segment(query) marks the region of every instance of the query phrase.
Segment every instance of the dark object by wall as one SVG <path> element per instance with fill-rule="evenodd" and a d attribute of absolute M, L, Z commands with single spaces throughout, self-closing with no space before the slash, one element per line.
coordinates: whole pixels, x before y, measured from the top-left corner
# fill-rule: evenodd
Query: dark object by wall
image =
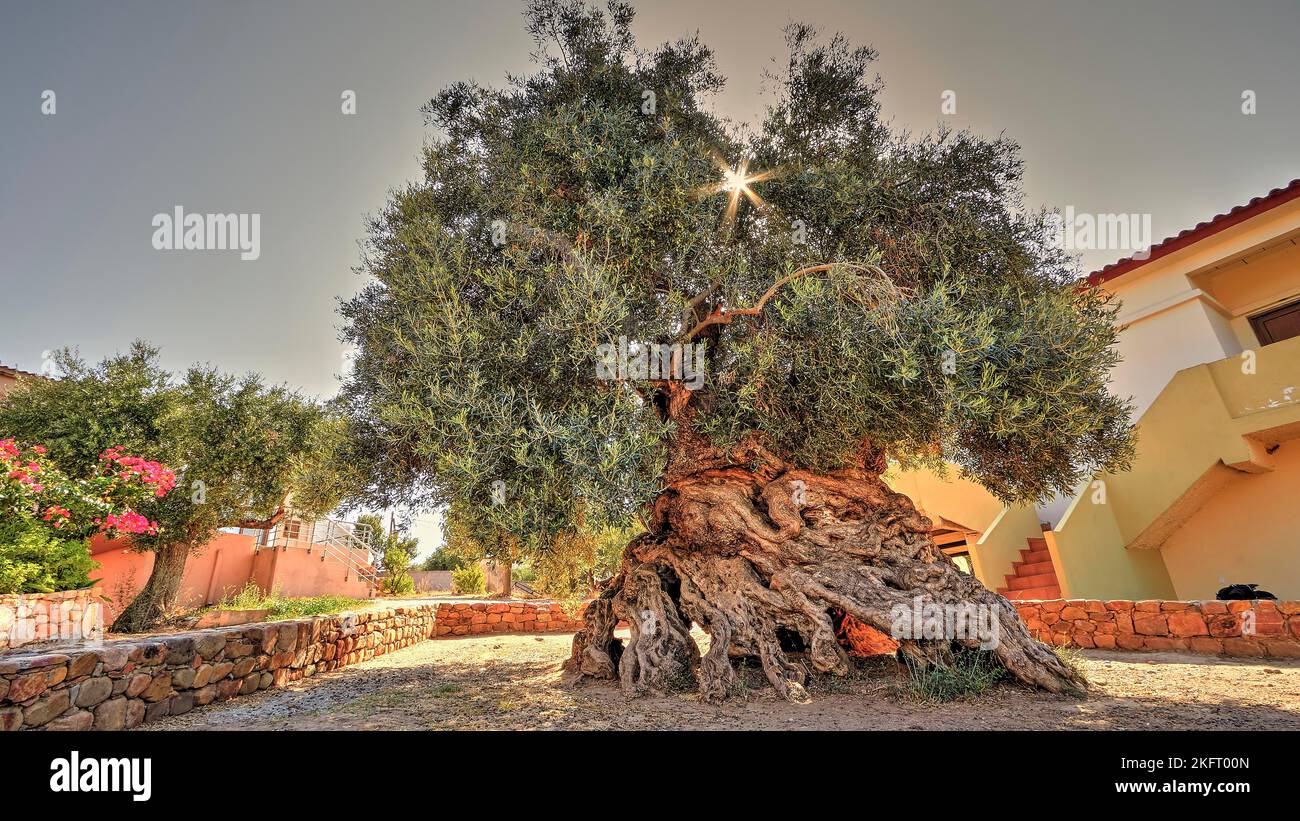
<path fill-rule="evenodd" d="M 1277 596 L 1267 591 L 1257 590 L 1258 584 L 1233 584 L 1219 590 L 1216 595 L 1217 600 L 1276 600 Z"/>

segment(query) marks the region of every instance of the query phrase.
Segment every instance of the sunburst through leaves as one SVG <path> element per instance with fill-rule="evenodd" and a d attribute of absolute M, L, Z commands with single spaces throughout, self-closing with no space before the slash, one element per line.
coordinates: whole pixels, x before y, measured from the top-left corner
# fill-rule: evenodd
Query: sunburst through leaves
<path fill-rule="evenodd" d="M 762 210 L 768 208 L 767 204 L 758 193 L 753 190 L 752 186 L 774 176 L 777 170 L 771 169 L 755 173 L 749 173 L 749 159 L 742 159 L 734 168 L 720 157 L 714 158 L 722 173 L 722 179 L 709 189 L 709 194 L 728 192 L 728 203 L 722 219 L 722 228 L 727 231 L 734 224 L 740 201 L 743 195 L 755 208 Z"/>

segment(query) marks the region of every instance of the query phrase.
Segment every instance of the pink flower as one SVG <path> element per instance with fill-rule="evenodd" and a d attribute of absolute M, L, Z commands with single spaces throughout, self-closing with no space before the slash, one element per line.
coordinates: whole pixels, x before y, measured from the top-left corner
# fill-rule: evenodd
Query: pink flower
<path fill-rule="evenodd" d="M 112 530 L 128 534 L 153 534 L 157 532 L 158 526 L 156 522 L 152 522 L 142 515 L 130 509 L 119 515 L 108 515 L 101 530 Z"/>
<path fill-rule="evenodd" d="M 113 474 L 118 478 L 129 481 L 134 477 L 139 477 L 142 483 L 154 487 L 156 497 L 162 497 L 176 486 L 176 478 L 174 472 L 160 463 L 137 456 L 123 455 L 121 446 L 115 446 L 104 451 L 100 456 L 101 462 L 114 463 L 124 469 Z"/>

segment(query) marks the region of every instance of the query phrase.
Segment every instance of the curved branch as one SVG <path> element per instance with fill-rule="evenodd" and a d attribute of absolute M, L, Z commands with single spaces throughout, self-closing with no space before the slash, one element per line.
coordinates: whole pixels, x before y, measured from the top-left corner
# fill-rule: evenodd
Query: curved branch
<path fill-rule="evenodd" d="M 852 263 L 837 262 L 820 264 L 801 269 L 779 279 L 769 287 L 756 304 L 748 308 L 737 309 L 729 311 L 725 309 L 716 309 L 707 317 L 699 322 L 678 341 L 683 342 L 690 342 L 706 327 L 718 324 L 730 324 L 734 316 L 756 316 L 760 314 L 767 303 L 781 287 L 793 280 L 808 274 L 831 270 L 837 267 L 841 267 L 875 274 L 883 278 L 888 278 L 884 271 L 877 266 Z"/>

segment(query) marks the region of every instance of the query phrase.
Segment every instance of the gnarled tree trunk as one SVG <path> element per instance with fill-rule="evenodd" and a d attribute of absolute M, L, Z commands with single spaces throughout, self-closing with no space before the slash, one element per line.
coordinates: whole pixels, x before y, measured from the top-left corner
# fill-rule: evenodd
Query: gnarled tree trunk
<path fill-rule="evenodd" d="M 176 543 L 161 546 L 155 553 L 154 565 L 145 585 L 126 608 L 117 617 L 110 628 L 111 632 L 140 632 L 156 626 L 177 601 L 190 548 L 188 544 Z"/>
<path fill-rule="evenodd" d="M 808 669 L 837 675 L 849 672 L 847 654 L 836 638 L 835 610 L 890 635 L 898 606 L 910 613 L 918 596 L 926 603 L 984 606 L 997 623 L 997 642 L 990 652 L 1020 681 L 1056 692 L 1080 692 L 1086 685 L 1080 675 L 1029 634 L 1011 604 L 960 570 L 929 538 L 930 525 L 906 497 L 889 489 L 880 478 L 886 461 L 868 450 L 856 466 L 821 474 L 800 470 L 751 445 L 725 455 L 680 427 L 670 457 L 666 488 L 654 502 L 650 531 L 627 546 L 621 570 L 586 611 L 586 628 L 575 636 L 572 655 L 565 666 L 569 679 L 617 677 L 629 693 L 662 689 L 694 678 L 705 700 L 723 700 L 737 682 L 732 657 L 756 657 L 772 686 L 787 700 L 805 701 Z M 944 664 L 951 657 L 951 639 L 903 639 L 899 650 L 922 664 Z M 702 658 L 689 632 L 692 621 L 709 634 L 709 648 Z M 625 648 L 613 632 L 620 618 L 629 624 L 631 637 Z"/>

